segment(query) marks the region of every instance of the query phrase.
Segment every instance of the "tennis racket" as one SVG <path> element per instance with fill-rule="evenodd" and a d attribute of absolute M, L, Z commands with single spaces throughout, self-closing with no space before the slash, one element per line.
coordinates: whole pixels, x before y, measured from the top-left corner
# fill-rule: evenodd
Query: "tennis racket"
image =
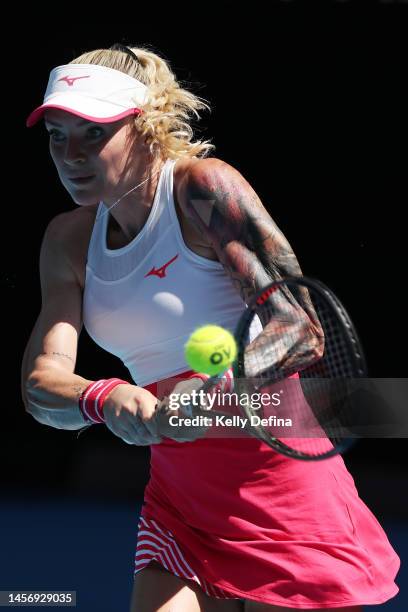
<path fill-rule="evenodd" d="M 321 282 L 307 277 L 289 277 L 271 283 L 254 296 L 239 320 L 234 334 L 238 348 L 237 358 L 233 365 L 235 406 L 234 411 L 242 417 L 242 428 L 283 455 L 302 460 L 321 460 L 345 451 L 356 440 L 353 430 L 353 414 L 358 403 L 359 380 L 367 375 L 365 359 L 361 345 L 349 316 L 338 298 Z M 225 411 L 220 402 L 210 410 L 206 401 L 199 406 L 191 404 L 182 410 L 191 417 L 199 415 L 231 417 L 231 411 Z M 210 378 L 202 384 L 200 397 L 208 397 L 221 389 L 226 372 Z M 158 410 L 169 411 L 166 398 L 158 403 Z"/>

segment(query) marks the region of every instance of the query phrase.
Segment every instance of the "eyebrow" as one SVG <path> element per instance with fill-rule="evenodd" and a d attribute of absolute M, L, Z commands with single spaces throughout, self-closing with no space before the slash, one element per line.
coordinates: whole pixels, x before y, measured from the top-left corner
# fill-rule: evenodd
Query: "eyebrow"
<path fill-rule="evenodd" d="M 45 123 L 52 125 L 56 127 L 64 127 L 64 126 L 58 123 L 45 118 L 44 119 Z M 78 127 L 82 126 L 86 124 L 93 123 L 87 120 L 81 120 L 75 125 Z"/>

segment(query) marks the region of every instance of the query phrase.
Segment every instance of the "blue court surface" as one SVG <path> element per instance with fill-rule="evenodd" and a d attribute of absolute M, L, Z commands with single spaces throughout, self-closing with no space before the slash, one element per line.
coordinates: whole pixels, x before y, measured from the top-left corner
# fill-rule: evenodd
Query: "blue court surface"
<path fill-rule="evenodd" d="M 141 505 L 116 505 L 111 501 L 106 503 L 62 498 L 0 498 L 0 590 L 77 591 L 77 609 L 86 612 L 93 610 L 100 612 L 127 612 L 132 588 L 133 562 L 137 533 L 138 514 Z M 366 607 L 365 610 L 378 610 L 390 612 L 405 612 L 408 608 L 408 571 L 405 562 L 408 558 L 408 523 L 386 521 L 383 525 L 391 542 L 402 560 L 402 567 L 396 580 L 401 592 L 386 604 L 380 606 Z M 46 609 L 62 609 L 54 607 Z"/>

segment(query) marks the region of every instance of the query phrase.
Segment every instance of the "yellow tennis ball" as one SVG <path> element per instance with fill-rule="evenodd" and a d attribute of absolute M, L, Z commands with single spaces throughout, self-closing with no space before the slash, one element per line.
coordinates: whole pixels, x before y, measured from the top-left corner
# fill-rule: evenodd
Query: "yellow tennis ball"
<path fill-rule="evenodd" d="M 185 357 L 187 362 L 191 369 L 197 372 L 202 372 L 213 376 L 226 369 L 232 364 L 236 357 L 237 353 L 237 347 L 234 337 L 228 330 L 216 325 L 205 325 L 194 331 L 189 338 L 185 346 Z"/>

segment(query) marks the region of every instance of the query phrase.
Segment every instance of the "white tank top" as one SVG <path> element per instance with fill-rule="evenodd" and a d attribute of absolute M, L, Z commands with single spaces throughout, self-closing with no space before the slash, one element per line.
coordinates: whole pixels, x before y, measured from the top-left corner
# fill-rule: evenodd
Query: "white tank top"
<path fill-rule="evenodd" d="M 94 341 L 104 349 L 120 358 L 129 371 L 135 383 L 141 386 L 190 370 L 184 359 L 184 345 L 195 328 L 208 323 L 217 324 L 233 331 L 240 315 L 246 306 L 221 264 L 193 253 L 184 243 L 173 199 L 173 176 L 174 160 L 167 160 L 162 169 L 149 217 L 138 235 L 126 246 L 113 250 L 107 248 L 107 231 L 109 215 L 103 203 L 99 203 L 88 251 L 83 310 L 85 328 Z"/>

